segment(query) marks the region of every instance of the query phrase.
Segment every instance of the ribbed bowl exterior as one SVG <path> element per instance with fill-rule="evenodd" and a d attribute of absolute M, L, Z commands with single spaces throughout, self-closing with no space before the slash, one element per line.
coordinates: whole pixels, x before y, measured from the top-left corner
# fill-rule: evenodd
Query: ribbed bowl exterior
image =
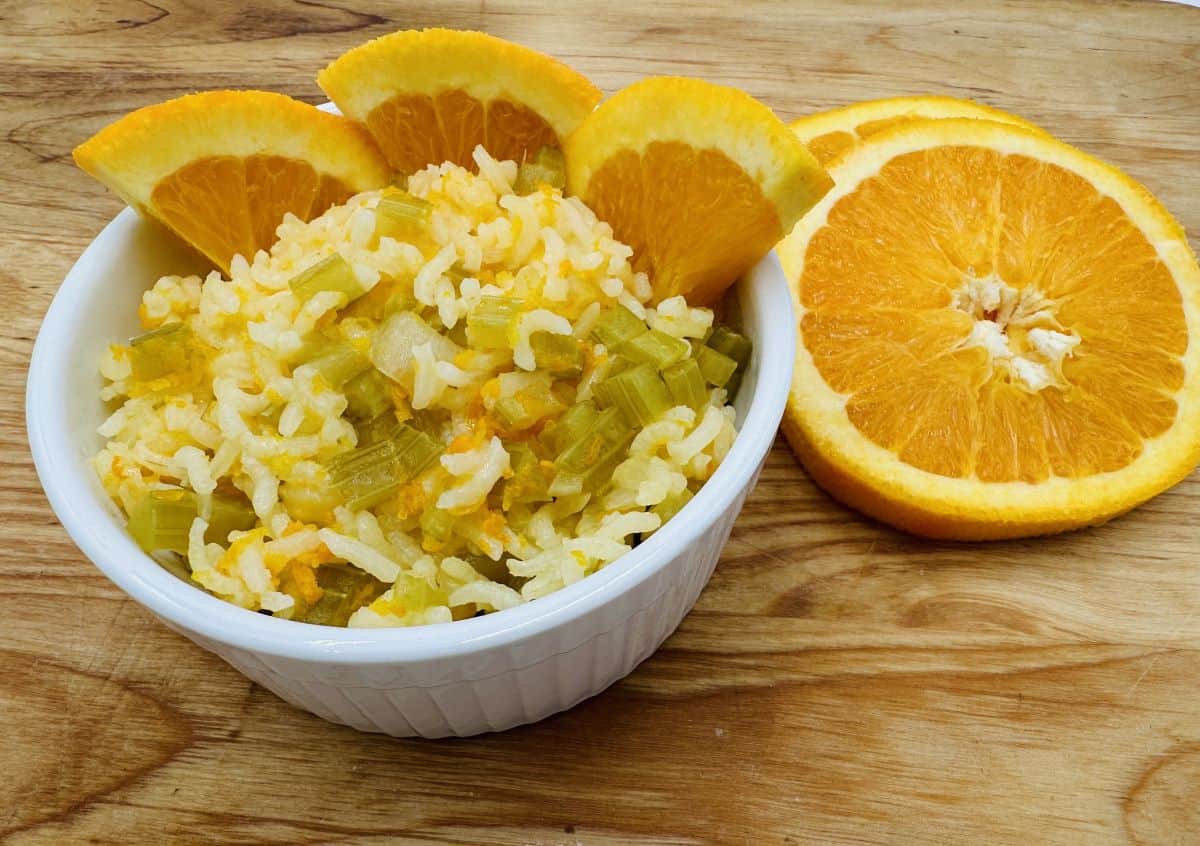
<path fill-rule="evenodd" d="M 290 659 L 237 648 L 163 621 L 204 648 L 219 655 L 240 672 L 288 702 L 329 721 L 358 729 L 401 737 L 468 736 L 536 722 L 598 694 L 627 675 L 654 652 L 681 623 L 711 575 L 751 484 L 735 500 L 729 509 L 690 546 L 635 589 L 565 625 L 536 634 L 526 640 L 461 658 L 419 663 L 352 665 Z"/>

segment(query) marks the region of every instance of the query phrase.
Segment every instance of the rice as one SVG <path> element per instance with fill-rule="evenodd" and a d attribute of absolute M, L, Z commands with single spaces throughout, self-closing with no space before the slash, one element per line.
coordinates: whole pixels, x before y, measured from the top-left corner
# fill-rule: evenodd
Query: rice
<path fill-rule="evenodd" d="M 187 346 L 169 349 L 174 365 L 163 372 L 139 372 L 139 346 L 113 345 L 100 362 L 104 397 L 116 406 L 98 431 L 106 441 L 93 463 L 109 495 L 131 515 L 159 491 L 193 492 L 197 509 L 173 549 L 185 557 L 195 583 L 232 603 L 288 618 L 364 627 L 429 624 L 512 608 L 578 581 L 623 555 L 656 529 L 714 472 L 737 434 L 723 388 L 709 387 L 706 405 L 676 405 L 630 427 L 611 463 L 582 487 L 560 466 L 553 443 L 565 409 L 596 399 L 595 388 L 615 373 L 619 357 L 594 335 L 603 318 L 621 306 L 664 336 L 702 344 L 714 326 L 714 313 L 675 296 L 652 307 L 649 278 L 631 266 L 632 251 L 580 201 L 545 186 L 524 196 L 512 192 L 519 167 L 476 149 L 477 174 L 452 164 L 430 167 L 408 178 L 407 193 L 430 204 L 428 225 L 407 235 L 383 228 L 385 190 L 360 193 L 308 223 L 287 214 L 271 251 L 234 259 L 229 276 L 163 276 L 143 297 L 139 315 L 146 330 L 186 328 Z M 371 502 L 354 500 L 338 467 L 396 436 L 396 425 L 435 457 Z M 320 290 L 305 297 L 290 287 L 293 279 L 336 252 L 363 293 L 351 303 L 341 290 Z M 374 402 L 386 398 L 386 408 L 368 420 L 357 408 L 356 376 L 333 378 L 322 355 L 331 351 L 373 363 Z M 478 342 L 479 315 L 500 301 L 519 309 L 499 344 Z M 539 358 L 556 337 L 581 351 L 581 366 L 554 372 Z M 540 479 L 559 491 L 525 496 L 520 484 Z M 230 509 L 244 518 L 237 529 L 227 524 Z"/>

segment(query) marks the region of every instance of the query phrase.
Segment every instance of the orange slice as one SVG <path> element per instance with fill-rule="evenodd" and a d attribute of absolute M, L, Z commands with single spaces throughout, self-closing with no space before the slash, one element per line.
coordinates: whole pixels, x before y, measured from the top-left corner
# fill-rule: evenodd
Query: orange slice
<path fill-rule="evenodd" d="M 837 160 L 830 171 L 837 185 L 780 245 L 780 254 L 798 304 L 799 352 L 783 431 L 814 480 L 837 498 L 889 524 L 931 537 L 977 539 L 1026 536 L 1097 524 L 1134 507 L 1186 477 L 1200 457 L 1200 271 L 1178 222 L 1142 187 L 1118 170 L 1044 134 L 987 120 L 912 121 L 876 134 Z"/>
<path fill-rule="evenodd" d="M 617 238 L 634 248 L 635 267 L 649 273 L 657 301 L 681 293 L 697 304 L 709 304 L 768 251 L 833 184 L 821 166 L 769 108 L 741 91 L 691 79 L 665 77 L 642 80 L 615 94 L 587 118 L 566 142 L 567 186 L 612 227 Z"/>
<path fill-rule="evenodd" d="M 495 158 L 522 161 L 543 146 L 562 146 L 562 141 L 596 105 L 602 93 L 584 77 L 554 59 L 530 49 L 478 32 L 429 29 L 392 33 L 351 50 L 318 73 L 317 82 L 344 115 L 366 124 L 394 168 L 404 174 L 447 161 L 474 169 L 472 150 L 481 143 Z"/>
<path fill-rule="evenodd" d="M 789 126 L 806 145 L 822 164 L 828 164 L 838 156 L 872 135 L 911 119 L 976 118 L 1017 125 L 1041 132 L 1035 125 L 1017 116 L 970 100 L 934 95 L 895 97 L 858 102 L 847 106 L 813 114 L 793 121 Z"/>
<path fill-rule="evenodd" d="M 234 254 L 251 259 L 258 249 L 268 249 L 275 241 L 275 229 L 288 211 L 307 221 L 358 192 L 387 185 L 391 172 L 367 133 L 353 122 L 280 94 L 257 91 L 216 91 L 194 94 L 137 110 L 107 127 L 74 150 L 75 163 L 139 211 L 159 220 L 227 273 Z"/>

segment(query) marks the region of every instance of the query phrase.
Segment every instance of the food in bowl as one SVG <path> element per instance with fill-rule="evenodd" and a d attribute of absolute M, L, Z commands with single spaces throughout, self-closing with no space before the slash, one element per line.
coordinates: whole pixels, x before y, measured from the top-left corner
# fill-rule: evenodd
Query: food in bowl
<path fill-rule="evenodd" d="M 511 607 L 577 581 L 620 556 L 677 512 L 719 465 L 736 436 L 730 397 L 751 350 L 746 338 L 678 295 L 652 305 L 650 280 L 631 266 L 631 251 L 579 200 L 561 193 L 561 168 L 550 151 L 524 164 L 497 161 L 477 146 L 474 172 L 447 162 L 409 176 L 404 187 L 362 192 L 306 223 L 288 214 L 270 251 L 233 259 L 229 276 L 164 276 L 146 293 L 139 312 L 147 334 L 111 347 L 102 363 L 104 398 L 118 404 L 99 432 L 108 440 L 93 462 L 106 490 L 129 515 L 129 529 L 145 551 L 181 557 L 194 583 L 238 605 L 295 620 L 349 626 L 396 626 L 448 621 Z"/>

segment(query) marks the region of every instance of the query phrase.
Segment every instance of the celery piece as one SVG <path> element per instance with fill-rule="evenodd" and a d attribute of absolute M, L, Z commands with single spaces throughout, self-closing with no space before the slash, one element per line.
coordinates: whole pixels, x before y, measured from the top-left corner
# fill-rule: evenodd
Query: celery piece
<path fill-rule="evenodd" d="M 559 469 L 575 473 L 583 473 L 596 463 L 609 448 L 626 440 L 631 433 L 620 411 L 615 408 L 607 408 L 595 415 L 585 430 L 571 443 L 561 450 L 554 463 Z"/>
<path fill-rule="evenodd" d="M 597 407 L 591 400 L 575 403 L 548 430 L 549 440 L 555 454 L 559 454 L 593 428 L 599 413 Z"/>
<path fill-rule="evenodd" d="M 398 424 L 394 413 L 390 408 L 371 418 L 358 422 L 355 427 L 358 438 L 358 447 L 360 448 L 372 445 L 389 438 Z"/>
<path fill-rule="evenodd" d="M 564 405 L 552 392 L 550 378 L 544 374 L 535 374 L 543 378 L 535 378 L 525 387 L 517 391 L 511 396 L 500 399 L 495 404 L 493 410 L 508 430 L 515 431 L 526 429 L 548 417 L 556 416 L 566 410 Z"/>
<path fill-rule="evenodd" d="M 345 383 L 343 391 L 347 401 L 347 413 L 351 418 L 359 420 L 371 420 L 392 409 L 393 404 L 386 378 L 373 367 L 358 374 Z"/>
<path fill-rule="evenodd" d="M 305 363 L 315 368 L 332 387 L 339 388 L 372 366 L 367 357 L 347 344 L 337 344 Z"/>
<path fill-rule="evenodd" d="M 734 374 L 738 366 L 735 360 L 707 346 L 700 346 L 695 349 L 694 359 L 706 381 L 716 387 L 723 387 Z"/>
<path fill-rule="evenodd" d="M 508 446 L 512 476 L 503 483 L 502 506 L 506 513 L 514 504 L 544 502 L 550 501 L 547 482 L 537 455 L 528 444 L 518 442 Z"/>
<path fill-rule="evenodd" d="M 388 585 L 356 567 L 345 565 L 327 564 L 319 567 L 316 571 L 317 582 L 323 593 L 320 599 L 302 614 L 294 619 L 306 623 L 331 626 L 345 626 L 355 610 L 371 602 L 387 590 Z"/>
<path fill-rule="evenodd" d="M 446 542 L 451 538 L 456 522 L 456 517 L 449 512 L 435 507 L 425 508 L 419 519 L 419 524 L 423 533 L 428 537 L 440 544 Z"/>
<path fill-rule="evenodd" d="M 371 508 L 390 497 L 401 485 L 416 477 L 434 462 L 443 450 L 442 445 L 425 434 L 402 423 L 395 427 L 390 437 L 336 456 L 328 465 L 331 482 L 352 510 Z"/>
<path fill-rule="evenodd" d="M 582 442 L 577 454 L 571 455 L 564 453 L 556 463 L 556 474 L 548 492 L 554 496 L 566 496 L 581 493 L 596 493 L 609 483 L 616 468 L 625 458 L 634 435 L 626 429 L 628 433 L 614 442 L 592 433 Z"/>
<path fill-rule="evenodd" d="M 534 354 L 536 367 L 549 373 L 557 378 L 570 379 L 578 378 L 582 373 L 584 358 L 579 342 L 569 335 L 560 335 L 547 332 L 534 332 L 529 339 Z"/>
<path fill-rule="evenodd" d="M 198 497 L 194 492 L 183 489 L 161 489 L 148 492 L 134 507 L 129 514 L 127 529 L 139 546 L 147 552 L 166 550 L 187 554 L 189 529 L 200 510 Z M 209 525 L 205 535 L 206 541 L 225 543 L 230 531 L 252 529 L 258 518 L 248 506 L 224 497 L 213 496 Z"/>
<path fill-rule="evenodd" d="M 663 379 L 675 405 L 685 405 L 696 410 L 703 408 L 709 401 L 709 392 L 699 366 L 695 360 L 689 358 L 674 364 L 662 371 Z"/>
<path fill-rule="evenodd" d="M 406 240 L 414 231 L 427 227 L 431 219 L 433 205 L 427 201 L 400 190 L 387 190 L 381 198 L 375 208 L 376 216 L 375 237 L 391 237 L 397 240 Z"/>
<path fill-rule="evenodd" d="M 542 146 L 531 159 L 519 165 L 517 176 L 514 186 L 514 192 L 521 195 L 532 193 L 544 184 L 561 190 L 565 185 L 565 161 L 561 149 L 551 146 Z"/>
<path fill-rule="evenodd" d="M 748 363 L 752 350 L 752 342 L 745 336 L 725 326 L 717 326 L 707 341 L 708 346 L 734 360 L 742 368 Z"/>
<path fill-rule="evenodd" d="M 665 384 L 652 365 L 642 363 L 605 380 L 595 387 L 595 396 L 602 407 L 617 407 L 631 426 L 644 426 L 654 421 L 671 407 L 671 399 Z"/>
<path fill-rule="evenodd" d="M 189 349 L 194 340 L 191 329 L 182 323 L 176 322 L 167 324 L 157 329 L 134 338 L 130 342 L 130 359 L 133 378 L 138 381 L 149 381 L 167 376 L 186 368 L 189 362 Z"/>
<path fill-rule="evenodd" d="M 678 513 L 693 497 L 693 493 L 689 490 L 685 488 L 681 493 L 670 496 L 658 504 L 654 506 L 651 510 L 654 514 L 658 515 L 664 524 Z"/>
<path fill-rule="evenodd" d="M 598 341 L 606 346 L 609 350 L 616 351 L 617 347 L 636 336 L 649 331 L 642 319 L 637 317 L 633 312 L 621 305 L 617 305 L 600 316 L 592 330 L 591 335 Z"/>
<path fill-rule="evenodd" d="M 616 350 L 619 355 L 636 363 L 647 363 L 653 365 L 660 372 L 664 369 L 688 357 L 691 352 L 691 346 L 685 341 L 657 330 L 651 330 L 637 335 L 623 343 Z"/>
<path fill-rule="evenodd" d="M 347 303 L 366 293 L 349 263 L 339 253 L 335 252 L 314 264 L 291 279 L 289 285 L 296 295 L 305 300 L 319 292 L 334 291 L 344 294 Z"/>
<path fill-rule="evenodd" d="M 512 346 L 509 336 L 509 329 L 524 305 L 524 301 L 518 298 L 498 296 L 483 296 L 467 317 L 467 336 L 470 346 L 478 348 L 506 349 Z"/>

